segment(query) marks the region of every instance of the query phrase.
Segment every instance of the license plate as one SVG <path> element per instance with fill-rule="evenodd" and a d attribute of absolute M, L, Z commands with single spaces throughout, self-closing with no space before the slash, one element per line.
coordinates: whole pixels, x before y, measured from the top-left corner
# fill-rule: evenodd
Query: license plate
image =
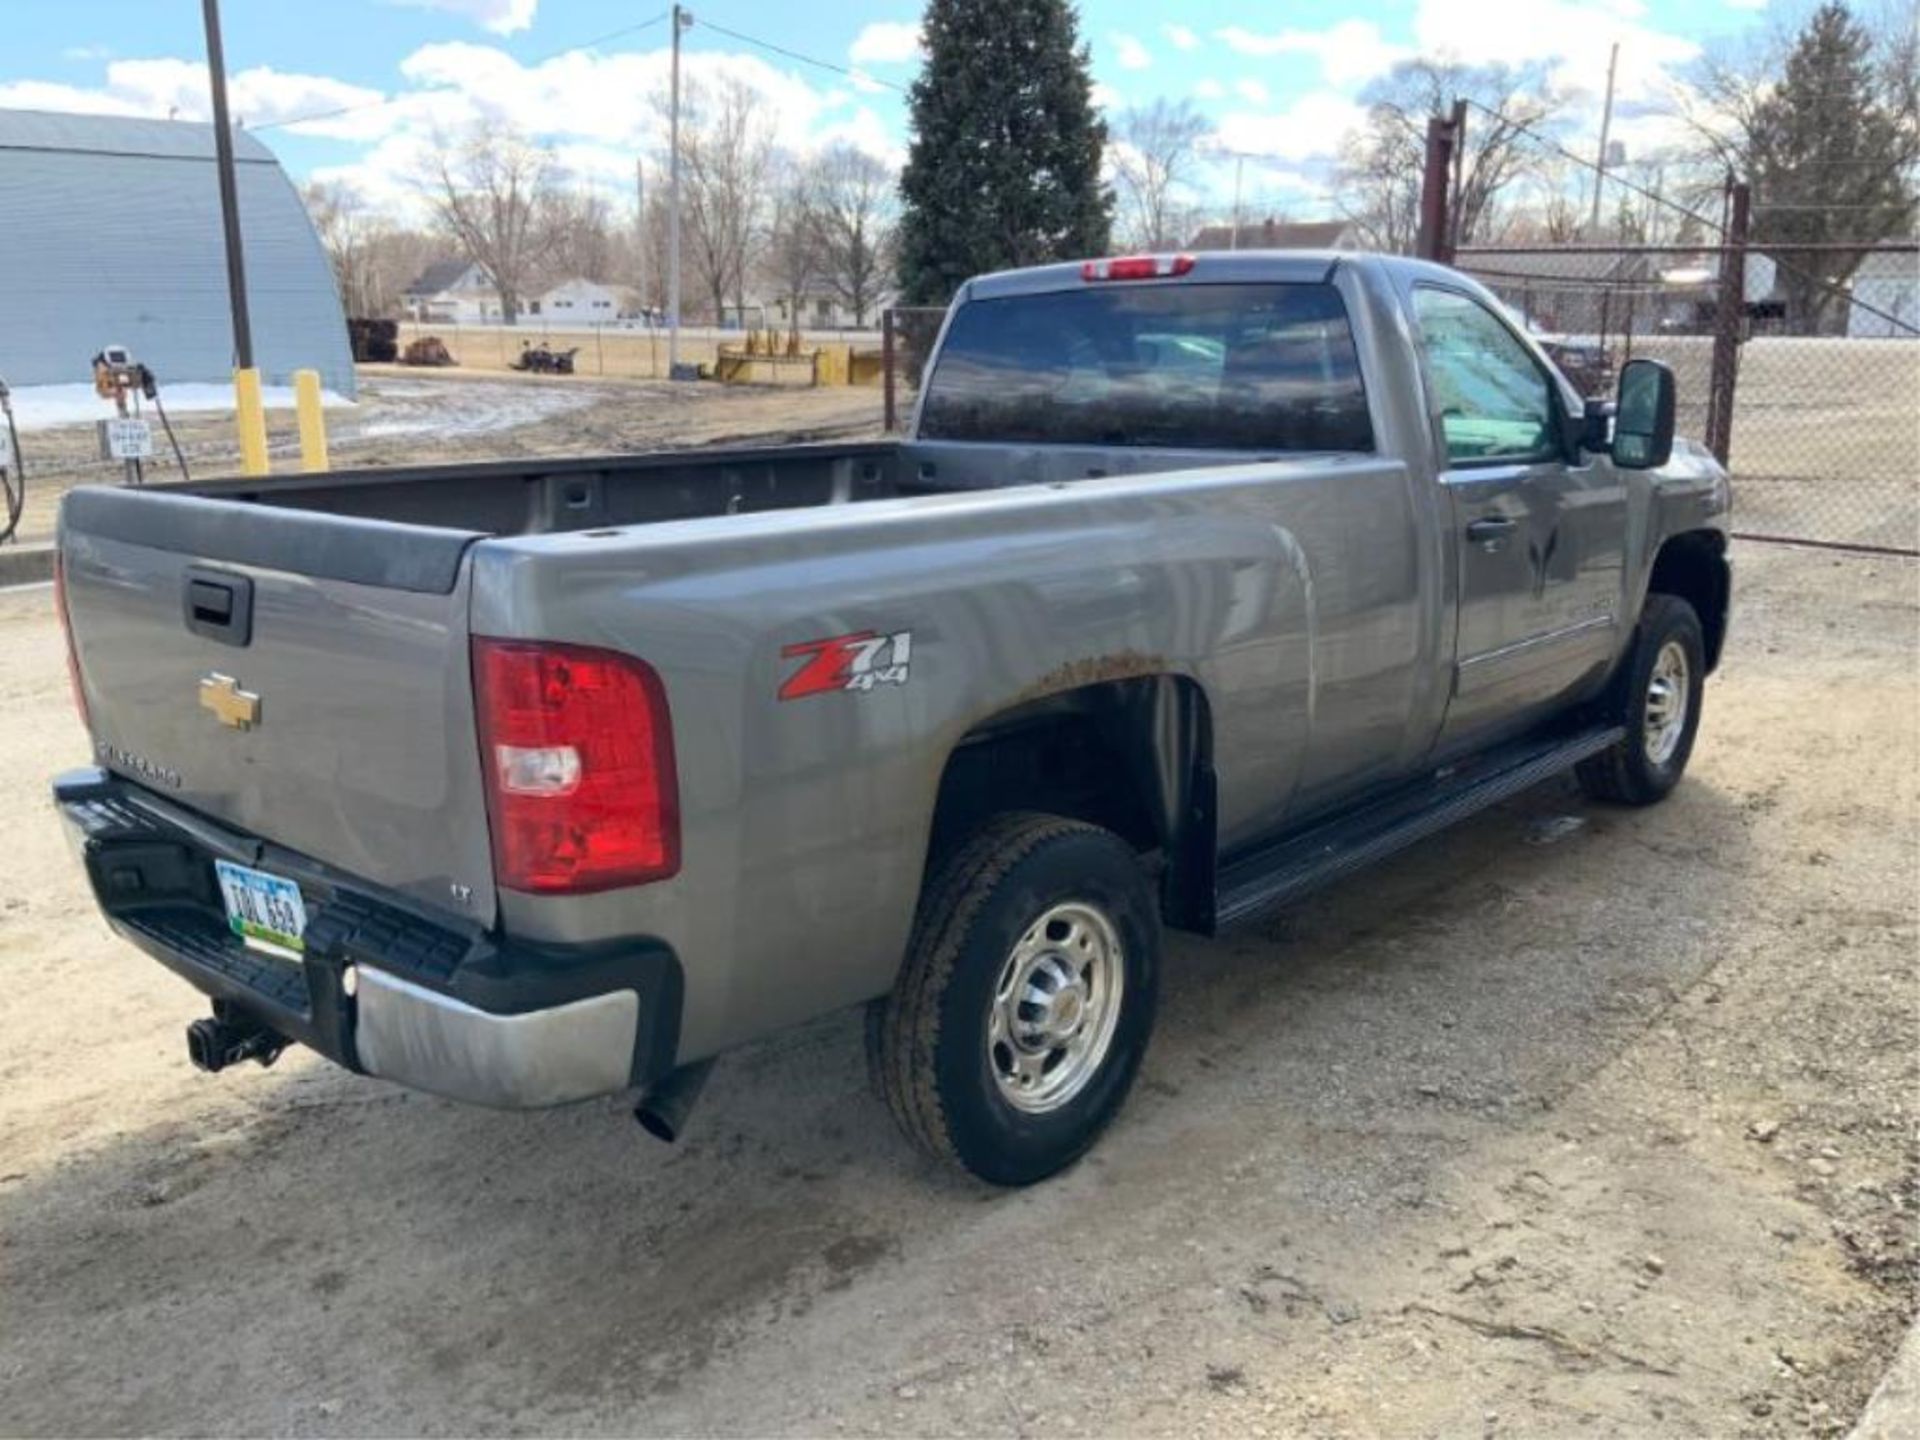
<path fill-rule="evenodd" d="M 290 880 L 224 860 L 214 861 L 231 931 L 248 945 L 266 952 L 297 959 L 303 951 L 306 914 L 299 886 Z"/>

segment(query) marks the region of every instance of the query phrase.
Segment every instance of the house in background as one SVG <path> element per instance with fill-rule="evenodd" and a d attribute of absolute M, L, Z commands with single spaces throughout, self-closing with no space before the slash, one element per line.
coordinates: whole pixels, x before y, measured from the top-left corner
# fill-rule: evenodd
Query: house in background
<path fill-rule="evenodd" d="M 402 305 L 408 318 L 425 323 L 456 324 L 500 323 L 502 313 L 498 294 L 482 268 L 464 259 L 455 258 L 432 263 L 405 289 Z"/>
<path fill-rule="evenodd" d="M 570 324 L 612 324 L 630 309 L 631 297 L 618 288 L 581 278 L 571 278 L 550 286 L 527 302 L 527 313 L 549 323 Z"/>
<path fill-rule="evenodd" d="M 1860 304 L 1849 304 L 1846 334 L 1851 338 L 1912 337 L 1920 326 L 1920 254 L 1883 252 L 1868 255 L 1855 270 L 1850 282 L 1851 296 Z"/>
<path fill-rule="evenodd" d="M 1202 251 L 1282 249 L 1289 250 L 1357 250 L 1365 247 L 1358 228 L 1346 221 L 1285 222 L 1270 217 L 1237 226 L 1221 225 L 1205 226 L 1195 234 L 1187 249 Z"/>
<path fill-rule="evenodd" d="M 881 312 L 894 303 L 892 293 L 876 293 L 862 316 L 857 316 L 840 298 L 834 287 L 823 280 L 809 283 L 798 296 L 783 296 L 767 303 L 764 307 L 767 325 L 781 329 L 822 330 L 879 329 Z"/>

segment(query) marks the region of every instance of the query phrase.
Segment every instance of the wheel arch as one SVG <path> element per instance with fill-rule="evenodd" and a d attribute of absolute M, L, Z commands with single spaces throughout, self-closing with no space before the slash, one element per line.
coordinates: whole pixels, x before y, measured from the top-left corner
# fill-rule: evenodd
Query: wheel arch
<path fill-rule="evenodd" d="M 1172 926 L 1204 933 L 1212 929 L 1217 825 L 1211 711 L 1204 689 L 1190 676 L 1163 672 L 1096 682 L 1016 703 L 975 723 L 950 750 L 941 774 L 928 848 L 928 874 L 952 847 L 997 812 L 1019 809 L 1057 814 L 1099 825 L 1121 836 L 1155 868 L 1163 919 Z"/>
<path fill-rule="evenodd" d="M 1730 604 L 1731 569 L 1727 554 L 1728 537 L 1721 530 L 1705 529 L 1674 534 L 1661 544 L 1650 569 L 1646 593 L 1668 594 L 1686 600 L 1696 612 L 1702 627 L 1707 672 L 1717 669 L 1726 636 Z"/>

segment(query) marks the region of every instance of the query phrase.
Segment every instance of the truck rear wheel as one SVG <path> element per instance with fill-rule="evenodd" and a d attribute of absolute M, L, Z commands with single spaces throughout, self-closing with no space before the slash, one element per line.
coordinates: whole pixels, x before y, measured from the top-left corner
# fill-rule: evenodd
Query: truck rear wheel
<path fill-rule="evenodd" d="M 869 1011 L 868 1047 L 875 1080 L 898 1124 L 921 1149 L 992 1184 L 1031 1184 L 1070 1164 L 1090 1147 L 1124 1101 L 1146 1048 L 1156 1008 L 1159 927 L 1152 887 L 1132 849 L 1110 832 L 1075 820 L 1018 812 L 995 818 L 941 863 L 923 895 L 905 965 L 894 993 Z"/>
<path fill-rule="evenodd" d="M 1606 704 L 1611 718 L 1626 727 L 1624 739 L 1577 767 L 1576 775 L 1583 788 L 1595 798 L 1631 805 L 1648 805 L 1662 799 L 1676 786 L 1688 763 L 1700 720 L 1705 670 L 1703 632 L 1696 612 L 1688 602 L 1676 596 L 1649 593 L 1630 653 L 1626 656 Z"/>

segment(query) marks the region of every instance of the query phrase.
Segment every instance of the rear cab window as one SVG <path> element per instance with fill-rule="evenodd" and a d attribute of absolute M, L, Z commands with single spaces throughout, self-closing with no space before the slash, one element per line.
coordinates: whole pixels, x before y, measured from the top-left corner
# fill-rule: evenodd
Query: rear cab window
<path fill-rule="evenodd" d="M 1099 286 L 971 301 L 957 310 L 938 353 L 917 432 L 922 439 L 1030 444 L 1274 452 L 1372 452 L 1374 440 L 1360 368 L 1344 303 L 1328 283 L 1155 284 Z"/>

